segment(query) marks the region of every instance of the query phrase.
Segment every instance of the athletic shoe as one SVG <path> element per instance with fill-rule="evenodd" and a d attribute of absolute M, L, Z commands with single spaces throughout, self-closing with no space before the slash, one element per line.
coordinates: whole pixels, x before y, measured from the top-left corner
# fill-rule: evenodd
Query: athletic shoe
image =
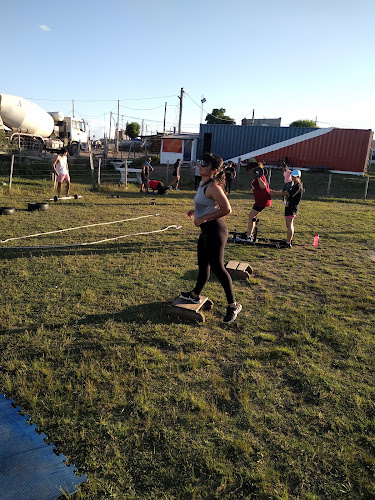
<path fill-rule="evenodd" d="M 181 292 L 179 297 L 183 299 L 191 302 L 197 304 L 201 303 L 201 299 L 200 296 L 196 297 L 193 297 L 191 293 L 192 292 Z"/>
<path fill-rule="evenodd" d="M 223 323 L 227 324 L 231 323 L 235 321 L 237 316 L 242 309 L 242 305 L 238 303 L 236 303 L 236 306 L 228 306 L 227 308 L 227 312 L 223 320 Z"/>
<path fill-rule="evenodd" d="M 249 243 L 253 242 L 253 236 L 246 233 L 243 233 L 239 235 L 238 240 L 244 242 Z"/>
<path fill-rule="evenodd" d="M 281 247 L 283 248 L 287 248 L 291 249 L 292 247 L 292 242 L 288 243 L 286 241 L 282 241 L 281 243 Z"/>

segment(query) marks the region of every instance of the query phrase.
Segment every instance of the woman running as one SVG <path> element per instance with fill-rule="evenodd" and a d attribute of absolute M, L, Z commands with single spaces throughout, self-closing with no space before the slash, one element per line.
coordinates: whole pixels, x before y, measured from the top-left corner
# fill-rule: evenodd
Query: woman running
<path fill-rule="evenodd" d="M 195 226 L 200 227 L 201 231 L 198 241 L 198 264 L 199 270 L 196 284 L 192 292 L 181 292 L 180 297 L 185 300 L 195 303 L 201 303 L 200 294 L 209 277 L 211 268 L 217 277 L 225 292 L 228 304 L 227 312 L 223 320 L 224 323 L 232 323 L 242 309 L 241 305 L 235 300 L 231 278 L 224 265 L 224 250 L 228 235 L 228 230 L 223 217 L 231 213 L 231 207 L 222 187 L 225 181 L 222 157 L 209 153 L 205 153 L 199 163 L 199 172 L 202 178 L 194 199 L 195 209 L 189 211 L 187 215 L 194 220 Z"/>
<path fill-rule="evenodd" d="M 304 191 L 303 185 L 301 179 L 301 171 L 296 169 L 291 172 L 292 182 L 292 186 L 286 191 L 275 191 L 271 190 L 270 193 L 273 195 L 286 196 L 285 215 L 285 219 L 287 230 L 287 237 L 284 245 L 287 249 L 292 247 L 292 241 L 294 234 L 294 220 L 298 212 L 298 206 Z"/>

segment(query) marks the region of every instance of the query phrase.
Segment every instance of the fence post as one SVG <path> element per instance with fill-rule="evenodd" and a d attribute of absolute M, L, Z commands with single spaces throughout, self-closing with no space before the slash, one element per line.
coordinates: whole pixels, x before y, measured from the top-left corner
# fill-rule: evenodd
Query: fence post
<path fill-rule="evenodd" d="M 240 169 L 241 157 L 238 157 L 237 163 L 236 178 L 235 185 L 235 189 L 237 189 L 239 177 L 240 175 Z"/>
<path fill-rule="evenodd" d="M 364 199 L 366 202 L 367 198 L 368 191 L 369 181 L 369 176 L 368 175 L 366 179 L 365 190 Z"/>
<path fill-rule="evenodd" d="M 125 159 L 125 163 L 124 168 L 125 166 L 125 171 L 124 173 L 125 175 L 124 179 L 125 183 L 125 187 L 127 190 L 128 184 L 128 161 L 129 160 Z"/>
<path fill-rule="evenodd" d="M 327 193 L 327 197 L 330 196 L 331 183 L 332 177 L 332 173 L 330 173 L 328 181 Z"/>
<path fill-rule="evenodd" d="M 101 159 L 99 156 L 98 163 L 98 186 L 100 186 L 101 182 Z"/>
<path fill-rule="evenodd" d="M 8 192 L 12 191 L 11 190 L 12 181 L 13 173 L 14 159 L 14 155 L 12 155 L 10 168 L 9 183 Z"/>
<path fill-rule="evenodd" d="M 271 168 L 269 168 L 268 171 L 268 177 L 267 181 L 269 186 L 270 186 L 270 184 L 272 172 Z"/>

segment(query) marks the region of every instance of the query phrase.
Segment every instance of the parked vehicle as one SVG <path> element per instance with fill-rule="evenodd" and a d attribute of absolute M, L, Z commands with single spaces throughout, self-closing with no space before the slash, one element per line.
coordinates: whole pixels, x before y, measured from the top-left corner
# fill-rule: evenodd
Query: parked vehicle
<path fill-rule="evenodd" d="M 38 105 L 28 100 L 21 97 L 5 94 L 0 94 L 0 129 L 2 127 L 11 144 L 19 145 L 23 148 L 31 150 L 41 151 L 45 149 L 49 151 L 55 151 L 66 145 L 71 155 L 77 154 L 81 146 L 85 150 L 87 146 L 87 128 L 84 120 L 74 117 L 65 117 L 62 112 L 46 112 Z"/>

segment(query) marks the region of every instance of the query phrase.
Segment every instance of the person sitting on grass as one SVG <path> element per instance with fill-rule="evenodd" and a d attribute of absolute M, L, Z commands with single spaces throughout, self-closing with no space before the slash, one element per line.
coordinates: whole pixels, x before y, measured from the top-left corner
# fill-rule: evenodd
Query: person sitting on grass
<path fill-rule="evenodd" d="M 160 181 L 154 180 L 150 180 L 147 185 L 147 191 L 148 193 L 150 188 L 154 194 L 156 191 L 158 195 L 162 195 L 166 193 L 168 191 L 168 187 L 165 187 L 163 183 Z"/>
<path fill-rule="evenodd" d="M 57 195 L 60 199 L 61 186 L 64 181 L 67 185 L 66 192 L 66 196 L 69 196 L 70 187 L 71 185 L 68 164 L 67 158 L 68 154 L 68 151 L 66 147 L 63 147 L 53 163 L 52 167 L 57 177 Z"/>
<path fill-rule="evenodd" d="M 249 174 L 255 176 L 252 182 L 252 186 L 254 198 L 254 204 L 249 213 L 247 232 L 241 235 L 241 241 L 252 242 L 253 240 L 253 233 L 256 217 L 264 208 L 271 206 L 271 195 L 267 180 L 264 172 L 263 163 L 259 162 L 251 162 L 245 167 Z"/>
<path fill-rule="evenodd" d="M 301 179 L 301 171 L 296 169 L 291 172 L 292 186 L 286 191 L 276 191 L 272 190 L 269 192 L 273 195 L 284 196 L 286 197 L 285 214 L 285 219 L 287 230 L 287 235 L 284 246 L 287 248 L 292 248 L 292 241 L 294 234 L 294 220 L 298 212 L 298 206 L 304 191 L 303 185 Z"/>

